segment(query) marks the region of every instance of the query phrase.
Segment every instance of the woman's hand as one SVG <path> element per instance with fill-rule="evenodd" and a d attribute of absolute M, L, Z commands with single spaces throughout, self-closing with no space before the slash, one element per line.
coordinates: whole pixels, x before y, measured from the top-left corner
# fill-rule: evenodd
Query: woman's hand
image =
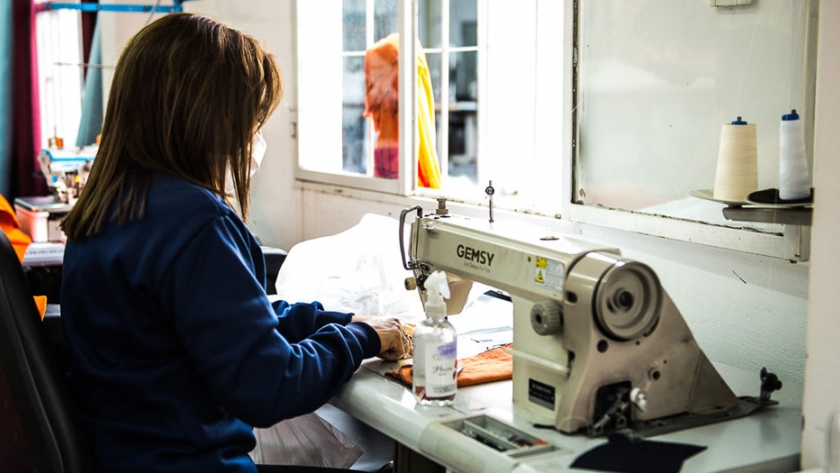
<path fill-rule="evenodd" d="M 387 317 L 365 316 L 353 316 L 352 322 L 361 322 L 366 323 L 376 330 L 380 338 L 381 344 L 381 350 L 378 357 L 388 361 L 395 361 L 410 356 L 412 352 L 412 346 L 411 339 L 408 334 L 404 331 L 399 320 L 395 318 Z"/>

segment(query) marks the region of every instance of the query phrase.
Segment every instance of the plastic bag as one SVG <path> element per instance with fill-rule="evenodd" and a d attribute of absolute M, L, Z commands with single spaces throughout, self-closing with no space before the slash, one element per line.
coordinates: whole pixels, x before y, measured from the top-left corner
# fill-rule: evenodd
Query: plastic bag
<path fill-rule="evenodd" d="M 294 246 L 289 252 L 278 274 L 275 284 L 278 297 L 290 303 L 320 301 L 328 310 L 350 312 L 360 315 L 397 317 L 404 322 L 411 323 L 425 318 L 423 306 L 417 290 L 405 290 L 405 278 L 414 276 L 413 272 L 404 269 L 399 246 L 399 221 L 393 218 L 372 214 L 365 214 L 357 225 L 339 234 L 305 241 Z M 479 297 L 489 287 L 448 274 L 451 294 L 458 295 L 459 302 L 447 301 L 454 308 L 449 313 L 456 313 Z M 409 250 L 410 225 L 406 224 L 404 250 Z"/>
<path fill-rule="evenodd" d="M 313 466 L 335 468 L 350 468 L 364 452 L 360 446 L 348 436 L 314 413 L 310 413 L 291 419 L 283 421 L 267 429 L 253 429 L 257 440 L 257 448 L 253 457 L 257 464 L 277 465 Z"/>
<path fill-rule="evenodd" d="M 404 279 L 414 275 L 402 267 L 398 235 L 399 223 L 397 219 L 371 214 L 365 214 L 358 225 L 336 235 L 304 241 L 294 246 L 290 251 L 280 269 L 275 285 L 278 297 L 291 303 L 320 301 L 328 310 L 350 312 L 367 316 L 388 316 L 409 320 L 423 317 L 423 309 L 417 291 L 407 291 L 404 286 Z"/>

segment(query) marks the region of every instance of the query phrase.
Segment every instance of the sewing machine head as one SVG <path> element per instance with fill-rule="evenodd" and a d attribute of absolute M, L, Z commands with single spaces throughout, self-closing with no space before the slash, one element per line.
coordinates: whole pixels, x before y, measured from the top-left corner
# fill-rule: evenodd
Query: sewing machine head
<path fill-rule="evenodd" d="M 76 150 L 67 150 L 45 149 L 40 152 L 38 158 L 42 173 L 47 181 L 50 190 L 58 202 L 73 203 L 79 196 L 85 184 L 98 148 L 94 145 Z"/>
<path fill-rule="evenodd" d="M 401 212 L 400 237 L 404 268 L 412 270 L 421 293 L 426 276 L 438 269 L 506 291 L 513 301 L 514 315 L 513 344 L 513 398 L 515 414 L 538 424 L 550 425 L 566 433 L 583 432 L 593 436 L 624 428 L 656 433 L 690 427 L 746 415 L 773 401 L 736 397 L 696 343 L 689 328 L 650 266 L 620 256 L 619 250 L 578 239 L 530 231 L 520 225 L 506 228 L 502 222 L 486 222 L 442 213 L 423 215 L 421 207 L 414 207 Z M 405 218 L 416 210 L 409 237 L 408 260 L 403 246 Z"/>

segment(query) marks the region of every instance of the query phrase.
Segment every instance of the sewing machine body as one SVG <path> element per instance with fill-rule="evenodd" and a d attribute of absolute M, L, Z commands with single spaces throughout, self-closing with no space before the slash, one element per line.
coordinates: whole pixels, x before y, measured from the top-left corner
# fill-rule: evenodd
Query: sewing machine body
<path fill-rule="evenodd" d="M 755 401 L 739 401 L 697 345 L 688 326 L 649 266 L 621 257 L 619 250 L 581 240 L 530 231 L 525 228 L 448 215 L 423 215 L 418 207 L 402 213 L 418 210 L 409 238 L 407 268 L 413 269 L 420 291 L 427 275 L 438 269 L 509 292 L 514 306 L 513 348 L 513 393 L 514 413 L 537 424 L 546 424 L 568 433 L 583 431 L 593 435 L 624 428 L 673 430 L 746 415 L 757 409 Z"/>
<path fill-rule="evenodd" d="M 92 145 L 87 147 L 71 150 L 43 149 L 38 156 L 40 167 L 49 187 L 57 202 L 65 203 L 74 203 L 79 196 L 85 184 L 99 146 Z"/>

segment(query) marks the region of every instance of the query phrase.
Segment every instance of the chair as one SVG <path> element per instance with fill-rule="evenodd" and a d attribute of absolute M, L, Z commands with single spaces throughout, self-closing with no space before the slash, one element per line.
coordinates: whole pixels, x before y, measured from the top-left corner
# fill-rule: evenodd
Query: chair
<path fill-rule="evenodd" d="M 88 472 L 92 470 L 89 446 L 78 422 L 69 395 L 55 346 L 49 341 L 28 287 L 22 267 L 5 234 L 0 231 L 0 363 L 5 373 L 10 393 L 18 412 L 25 435 L 32 450 L 35 468 L 39 473 L 50 472 Z"/>

